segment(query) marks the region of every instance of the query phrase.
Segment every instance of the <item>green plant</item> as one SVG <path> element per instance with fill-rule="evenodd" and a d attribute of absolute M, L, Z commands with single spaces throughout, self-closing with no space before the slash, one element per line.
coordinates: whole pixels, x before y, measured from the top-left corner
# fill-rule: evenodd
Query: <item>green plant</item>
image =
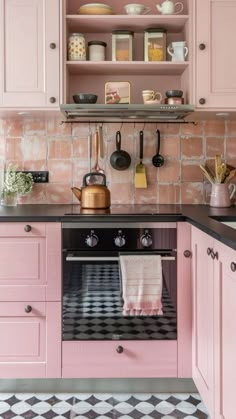
<path fill-rule="evenodd" d="M 32 189 L 33 183 L 33 178 L 31 173 L 17 172 L 17 166 L 11 164 L 10 163 L 6 170 L 5 175 L 4 183 L 3 187 L 3 191 L 5 194 L 16 193 L 19 195 L 25 195 L 29 193 Z"/>

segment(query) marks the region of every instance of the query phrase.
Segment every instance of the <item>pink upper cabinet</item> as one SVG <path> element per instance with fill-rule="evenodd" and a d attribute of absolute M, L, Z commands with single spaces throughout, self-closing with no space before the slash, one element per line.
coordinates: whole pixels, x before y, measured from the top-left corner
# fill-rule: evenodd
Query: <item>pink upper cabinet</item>
<path fill-rule="evenodd" d="M 195 97 L 196 107 L 202 108 L 235 108 L 236 98 L 235 67 L 236 59 L 234 56 L 236 31 L 235 27 L 236 17 L 236 0 L 196 0 L 196 7 L 196 82 Z"/>
<path fill-rule="evenodd" d="M 57 107 L 59 104 L 59 0 L 0 0 L 0 106 L 5 107 Z"/>

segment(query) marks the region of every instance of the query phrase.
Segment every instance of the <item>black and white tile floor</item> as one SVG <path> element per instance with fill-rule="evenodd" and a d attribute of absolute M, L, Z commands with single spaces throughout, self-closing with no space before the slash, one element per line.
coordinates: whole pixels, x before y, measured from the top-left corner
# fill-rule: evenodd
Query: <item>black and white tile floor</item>
<path fill-rule="evenodd" d="M 38 394 L 20 393 L 14 394 L 4 393 L 0 393 L 0 419 L 94 419 L 98 418 L 103 419 L 200 419 L 210 419 L 204 406 L 198 394 L 173 393 L 143 394 L 89 394 L 85 393 L 75 394 L 68 393 L 46 394 Z"/>

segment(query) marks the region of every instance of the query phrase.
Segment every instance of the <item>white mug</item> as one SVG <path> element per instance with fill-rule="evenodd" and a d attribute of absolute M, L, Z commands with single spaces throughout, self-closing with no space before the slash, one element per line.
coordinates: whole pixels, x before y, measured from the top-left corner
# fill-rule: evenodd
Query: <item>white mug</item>
<path fill-rule="evenodd" d="M 184 8 L 183 3 L 179 2 L 175 3 L 169 0 L 164 0 L 162 4 L 163 5 L 158 5 L 157 3 L 156 7 L 159 12 L 163 14 L 178 14 L 182 12 Z M 176 11 L 176 7 L 179 7 L 178 11 L 177 9 Z"/>
<path fill-rule="evenodd" d="M 153 90 L 143 90 L 142 93 L 143 100 L 144 104 L 150 103 L 154 101 L 157 103 L 160 103 L 162 99 L 162 96 L 160 92 L 156 92 Z"/>
<path fill-rule="evenodd" d="M 170 60 L 175 61 L 185 61 L 185 57 L 187 56 L 188 52 L 188 48 L 185 41 L 181 41 L 177 42 L 172 42 L 167 48 L 167 50 L 168 54 L 173 58 Z"/>
<path fill-rule="evenodd" d="M 127 14 L 132 15 L 146 14 L 150 12 L 151 10 L 150 8 L 143 6 L 145 5 L 139 4 L 128 4 L 124 6 L 125 10 Z"/>

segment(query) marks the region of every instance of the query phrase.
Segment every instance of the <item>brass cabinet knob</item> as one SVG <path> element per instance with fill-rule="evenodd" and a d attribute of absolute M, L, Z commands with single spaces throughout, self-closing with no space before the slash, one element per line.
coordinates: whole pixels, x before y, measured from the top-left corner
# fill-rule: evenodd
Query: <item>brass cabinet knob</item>
<path fill-rule="evenodd" d="M 232 272 L 236 272 L 236 263 L 232 262 L 231 261 L 231 265 L 230 265 Z"/>
<path fill-rule="evenodd" d="M 201 50 L 205 50 L 206 46 L 204 43 L 200 43 L 199 46 L 200 51 Z"/>
<path fill-rule="evenodd" d="M 116 352 L 120 354 L 123 353 L 124 350 L 122 346 L 120 345 L 116 348 Z"/>
<path fill-rule="evenodd" d="M 32 229 L 33 228 L 29 225 L 25 225 L 24 230 L 26 232 L 30 232 Z"/>
<path fill-rule="evenodd" d="M 49 101 L 50 99 L 50 103 L 52 103 L 52 104 L 56 102 L 56 98 L 54 97 L 50 97 Z"/>
<path fill-rule="evenodd" d="M 52 49 L 56 49 L 56 43 L 50 43 L 50 48 Z"/>
<path fill-rule="evenodd" d="M 206 99 L 204 98 L 200 98 L 199 100 L 199 104 L 204 105 L 206 103 Z"/>
<path fill-rule="evenodd" d="M 192 254 L 190 250 L 185 250 L 183 253 L 183 254 L 186 258 L 190 258 Z"/>
<path fill-rule="evenodd" d="M 25 309 L 24 309 L 26 313 L 30 313 L 32 311 L 32 307 L 29 305 L 25 306 Z"/>

